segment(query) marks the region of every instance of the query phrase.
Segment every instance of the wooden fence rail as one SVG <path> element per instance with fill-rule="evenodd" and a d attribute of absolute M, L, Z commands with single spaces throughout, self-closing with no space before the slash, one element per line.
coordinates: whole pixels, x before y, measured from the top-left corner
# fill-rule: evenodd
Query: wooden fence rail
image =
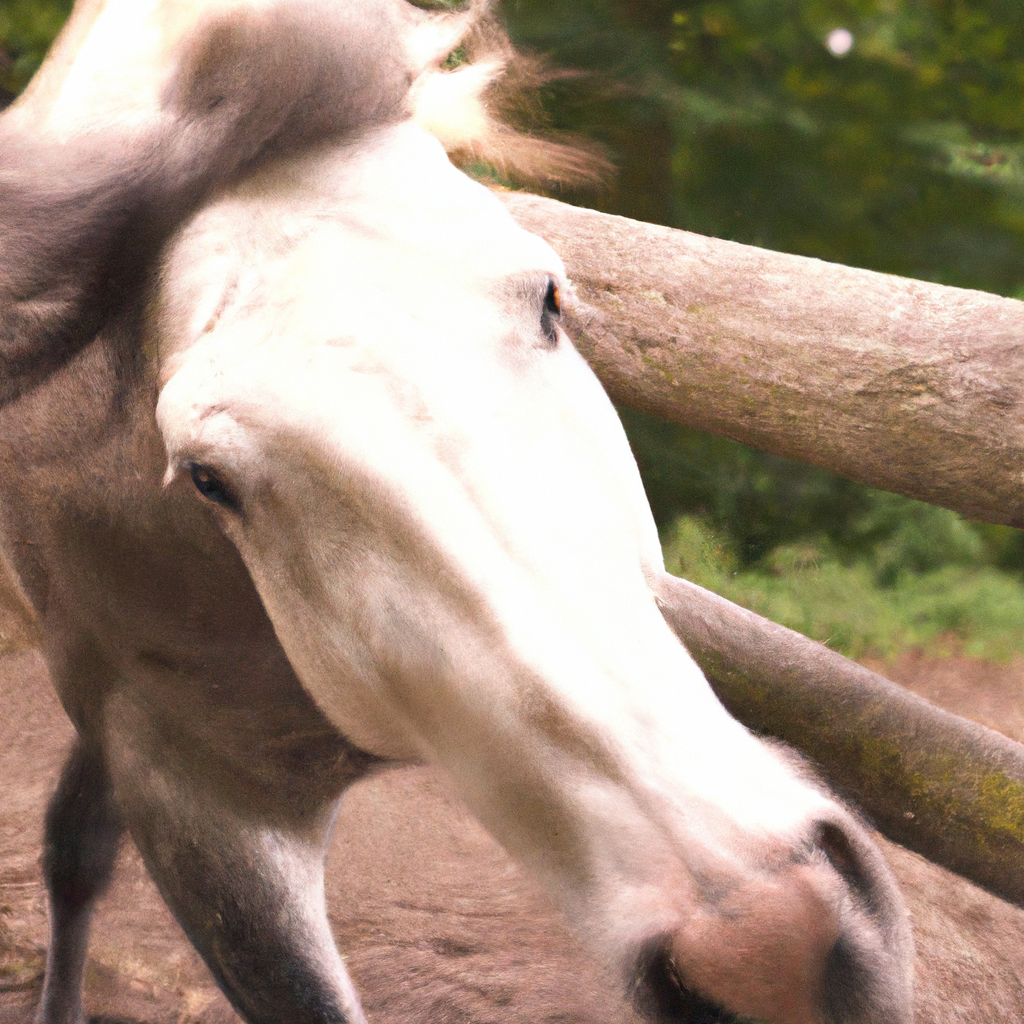
<path fill-rule="evenodd" d="M 1024 747 L 999 733 L 949 713 L 821 645 L 688 582 L 665 575 L 658 599 L 666 619 L 698 662 L 721 700 L 733 715 L 756 732 L 787 741 L 820 765 L 829 783 L 857 803 L 886 836 L 985 887 L 1002 898 L 1024 906 Z"/>

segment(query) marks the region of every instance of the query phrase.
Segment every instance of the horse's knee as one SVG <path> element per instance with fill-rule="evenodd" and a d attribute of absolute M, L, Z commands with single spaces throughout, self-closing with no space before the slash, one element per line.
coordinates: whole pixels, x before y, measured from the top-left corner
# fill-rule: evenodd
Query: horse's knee
<path fill-rule="evenodd" d="M 78 1024 L 82 1021 L 81 988 L 88 939 L 89 919 L 96 899 L 108 885 L 112 875 L 123 828 L 103 760 L 98 752 L 77 741 L 65 764 L 62 775 L 46 814 L 42 865 L 49 897 L 50 937 L 43 993 L 36 1020 L 42 1024 Z"/>
<path fill-rule="evenodd" d="M 109 882 L 123 831 L 121 820 L 102 758 L 79 742 L 73 749 L 66 762 L 57 788 L 50 802 L 45 819 L 45 835 L 42 864 L 51 899 L 69 910 L 80 909 L 92 903 L 103 891 Z"/>
<path fill-rule="evenodd" d="M 356 1024 L 364 1019 L 356 995 L 334 944 L 324 905 L 322 852 L 271 831 L 257 827 L 214 837 L 207 849 L 183 852 L 178 864 L 187 861 L 186 870 L 160 865 L 160 882 L 167 887 L 168 902 L 225 993 L 242 1016 L 253 1024 Z"/>
<path fill-rule="evenodd" d="M 335 946 L 327 917 L 323 889 L 323 860 L 332 814 L 328 806 L 317 826 L 302 830 L 260 814 L 259 806 L 241 808 L 220 801 L 213 792 L 173 772 L 163 779 L 163 785 L 127 795 L 124 803 L 131 833 L 161 894 L 218 983 L 241 1016 L 251 1024 L 359 1024 L 364 1020 L 357 996 Z"/>

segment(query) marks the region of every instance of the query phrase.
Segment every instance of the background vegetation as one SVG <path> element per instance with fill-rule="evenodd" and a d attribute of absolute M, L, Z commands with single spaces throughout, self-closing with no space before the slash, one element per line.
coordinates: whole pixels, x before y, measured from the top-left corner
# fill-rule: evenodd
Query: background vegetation
<path fill-rule="evenodd" d="M 0 0 L 0 105 L 4 105 L 20 91 L 37 68 L 49 45 L 71 10 L 73 0 Z"/>
<path fill-rule="evenodd" d="M 619 171 L 614 184 L 600 193 L 567 193 L 562 197 L 618 213 L 788 252 L 1024 298 L 1024 6 L 1017 0 L 505 0 L 504 9 L 517 43 L 548 56 L 561 73 L 546 86 L 543 101 L 551 126 L 602 141 Z M 910 645 L 999 657 L 1024 651 L 1024 541 L 1018 531 L 967 523 L 952 513 L 883 493 L 715 438 L 625 412 L 624 416 L 663 536 L 670 568 L 851 654 L 893 654 Z M 24 85 L 70 6 L 69 0 L 0 0 L 0 87 L 12 96 Z"/>
<path fill-rule="evenodd" d="M 546 97 L 552 123 L 603 141 L 621 170 L 615 187 L 604 194 L 570 197 L 606 210 L 766 247 L 949 284 L 1024 297 L 1024 5 L 1005 0 L 508 0 L 506 8 L 518 42 L 551 55 L 554 65 L 583 72 L 551 82 Z M 664 539 L 670 568 L 848 653 L 892 655 L 911 645 L 1001 658 L 1024 650 L 1024 544 L 1018 531 L 967 523 L 951 512 L 882 493 L 706 435 L 623 412 Z"/>

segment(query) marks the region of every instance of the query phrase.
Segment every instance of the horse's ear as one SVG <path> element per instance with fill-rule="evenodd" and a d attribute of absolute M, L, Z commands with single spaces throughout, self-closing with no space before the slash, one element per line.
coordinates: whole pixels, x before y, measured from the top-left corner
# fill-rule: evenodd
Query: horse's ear
<path fill-rule="evenodd" d="M 335 132 L 384 119 L 403 110 L 413 64 L 407 40 L 413 28 L 401 0 L 360 0 L 325 4 L 320 0 L 289 0 L 273 4 L 250 0 L 78 0 L 69 19 L 33 80 L 5 115 L 21 129 L 65 139 L 118 125 L 133 132 L 153 127 L 170 115 L 217 123 L 234 113 L 248 116 L 247 130 L 268 140 L 279 134 L 285 118 L 300 115 L 303 125 L 291 125 L 288 132 Z M 243 128 L 240 116 L 233 119 L 234 129 Z"/>
<path fill-rule="evenodd" d="M 38 383 L 91 339 L 140 287 L 169 233 L 214 190 L 263 158 L 295 153 L 324 139 L 404 115 L 410 76 L 394 0 L 336 4 L 325 19 L 323 5 L 301 0 L 269 8 L 219 0 L 79 0 L 67 26 L 25 93 L 0 118 L 0 404 Z"/>

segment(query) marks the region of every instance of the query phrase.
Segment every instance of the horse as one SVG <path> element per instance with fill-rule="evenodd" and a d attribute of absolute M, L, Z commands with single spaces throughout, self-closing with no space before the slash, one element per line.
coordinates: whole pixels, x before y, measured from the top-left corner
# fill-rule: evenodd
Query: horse
<path fill-rule="evenodd" d="M 432 12 L 395 0 L 83 0 L 27 93 L 0 117 L 0 301 L 2 548 L 36 617 L 49 675 L 78 736 L 46 814 L 43 860 L 51 928 L 39 1024 L 82 1024 L 81 983 L 91 913 L 127 829 L 163 898 L 239 1014 L 250 1022 L 360 1022 L 365 1018 L 325 917 L 323 859 L 339 803 L 352 782 L 398 762 L 432 764 L 473 816 L 542 885 L 589 953 L 650 1023 L 758 1020 L 777 1024 L 900 1024 L 911 1020 L 913 945 L 900 892 L 863 824 L 790 751 L 758 739 L 728 716 L 658 611 L 661 549 L 635 464 L 612 405 L 559 324 L 572 287 L 554 250 L 516 225 L 495 195 L 454 167 L 438 137 L 457 108 L 461 145 L 496 133 L 481 96 L 497 71 L 486 55 L 450 71 L 449 55 L 485 32 L 480 9 Z"/>

